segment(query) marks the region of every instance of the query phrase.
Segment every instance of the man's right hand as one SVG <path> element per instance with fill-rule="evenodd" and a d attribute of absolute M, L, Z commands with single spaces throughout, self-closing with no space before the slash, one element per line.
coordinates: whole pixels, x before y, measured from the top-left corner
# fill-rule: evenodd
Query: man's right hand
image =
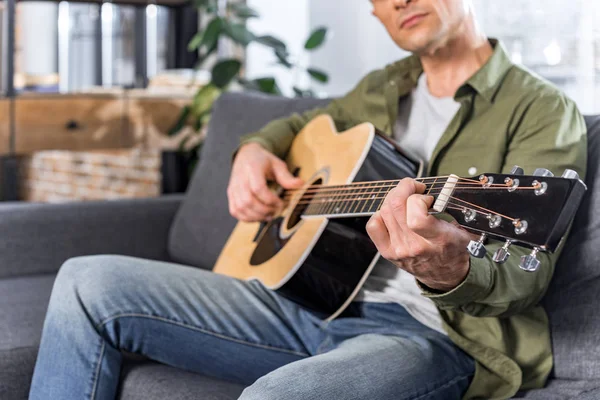
<path fill-rule="evenodd" d="M 230 214 L 242 222 L 255 222 L 267 220 L 283 206 L 283 201 L 267 187 L 267 180 L 276 182 L 285 189 L 296 189 L 302 187 L 304 183 L 301 179 L 293 176 L 289 171 L 286 163 L 256 143 L 249 143 L 240 148 L 235 158 L 232 168 L 232 172 L 227 191 Z"/>

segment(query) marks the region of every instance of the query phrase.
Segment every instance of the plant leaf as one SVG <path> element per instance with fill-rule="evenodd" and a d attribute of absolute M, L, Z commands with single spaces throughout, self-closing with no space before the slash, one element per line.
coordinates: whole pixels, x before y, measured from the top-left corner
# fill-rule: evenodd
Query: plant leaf
<path fill-rule="evenodd" d="M 327 35 L 328 29 L 324 27 L 320 27 L 313 31 L 306 42 L 304 47 L 308 50 L 313 50 L 318 48 L 325 42 Z"/>
<path fill-rule="evenodd" d="M 311 90 L 304 90 L 295 86 L 294 85 L 293 90 L 296 95 L 296 97 L 308 98 L 312 97 L 316 97 L 314 92 Z"/>
<path fill-rule="evenodd" d="M 293 66 L 291 62 L 288 59 L 289 53 L 285 50 L 280 49 L 276 49 L 274 52 L 280 64 L 289 69 Z"/>
<path fill-rule="evenodd" d="M 227 60 L 221 61 L 214 66 L 212 72 L 212 83 L 218 88 L 223 89 L 228 86 L 235 77 L 240 71 L 241 67 L 241 62 L 236 59 L 229 59 Z"/>
<path fill-rule="evenodd" d="M 302 90 L 294 86 L 293 89 L 293 90 L 296 95 L 296 97 L 304 97 L 304 94 Z"/>
<path fill-rule="evenodd" d="M 327 73 L 321 70 L 320 70 L 313 68 L 308 68 L 307 71 L 310 76 L 314 79 L 318 81 L 323 83 L 327 83 L 329 81 L 329 77 Z"/>
<path fill-rule="evenodd" d="M 277 84 L 275 78 L 269 77 L 254 79 L 258 87 L 260 92 L 271 94 L 280 95 L 282 94 L 280 89 Z"/>
<path fill-rule="evenodd" d="M 188 44 L 187 48 L 189 52 L 191 52 L 197 49 L 202 41 L 204 36 L 204 32 L 197 32 L 192 38 Z"/>
<path fill-rule="evenodd" d="M 186 124 L 191 111 L 191 107 L 188 105 L 182 109 L 180 114 L 176 122 L 171 129 L 167 132 L 168 136 L 174 136 L 180 132 Z"/>
<path fill-rule="evenodd" d="M 246 28 L 245 24 L 236 23 L 232 23 L 224 20 L 224 30 L 227 35 L 235 42 L 243 46 L 246 46 L 256 38 L 254 34 Z"/>
<path fill-rule="evenodd" d="M 210 21 L 204 31 L 204 34 L 201 41 L 199 45 L 200 48 L 212 49 L 212 48 L 217 46 L 219 38 L 222 32 L 223 19 L 219 17 L 216 17 Z"/>
<path fill-rule="evenodd" d="M 271 35 L 264 35 L 266 36 L 262 36 L 255 38 L 255 41 L 264 45 L 272 48 L 276 50 L 281 50 L 286 52 L 287 47 L 286 44 L 279 39 Z"/>
<path fill-rule="evenodd" d="M 211 83 L 209 83 L 198 90 L 194 97 L 192 107 L 192 111 L 194 116 L 202 116 L 205 112 L 209 112 L 215 100 L 219 97 L 222 92 L 218 87 Z"/>
<path fill-rule="evenodd" d="M 245 4 L 240 3 L 236 3 L 231 5 L 231 9 L 236 16 L 241 19 L 256 18 L 260 17 L 260 14 L 254 9 L 250 7 Z"/>
<path fill-rule="evenodd" d="M 274 77 L 265 77 L 252 80 L 239 79 L 239 83 L 247 90 L 256 91 L 264 93 L 278 95 L 283 95 Z"/>

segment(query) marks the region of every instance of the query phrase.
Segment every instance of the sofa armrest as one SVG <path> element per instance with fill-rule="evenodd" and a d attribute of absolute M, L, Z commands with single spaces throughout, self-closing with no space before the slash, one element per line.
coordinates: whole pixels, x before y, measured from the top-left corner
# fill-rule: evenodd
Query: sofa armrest
<path fill-rule="evenodd" d="M 33 274 L 57 272 L 64 261 L 75 256 L 102 254 L 118 254 L 160 260 L 168 260 L 167 244 L 170 226 L 183 198 L 178 195 L 149 199 L 122 200 L 95 202 L 79 202 L 59 204 L 10 203 L 0 204 L 0 278 Z"/>

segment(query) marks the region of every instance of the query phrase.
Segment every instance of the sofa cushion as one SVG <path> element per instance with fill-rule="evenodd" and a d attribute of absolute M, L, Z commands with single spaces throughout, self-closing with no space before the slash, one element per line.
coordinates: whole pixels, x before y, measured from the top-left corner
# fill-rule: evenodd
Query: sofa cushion
<path fill-rule="evenodd" d="M 55 275 L 50 274 L 0 280 L 0 399 L 18 400 L 27 398 L 39 344 L 43 322 Z"/>
<path fill-rule="evenodd" d="M 161 400 L 165 399 L 174 400 L 233 400 L 238 398 L 244 387 L 237 384 L 211 378 L 148 361 L 142 362 L 135 362 L 129 361 L 123 368 L 121 385 L 119 393 L 119 400 Z"/>
<path fill-rule="evenodd" d="M 588 190 L 574 223 L 568 240 L 557 264 L 555 273 L 549 289 L 543 301 L 543 305 L 548 312 L 551 324 L 554 358 L 554 375 L 561 379 L 600 379 L 600 307 L 597 299 L 600 292 L 600 214 L 595 214 L 600 208 L 600 165 L 598 161 L 600 154 L 600 116 L 586 118 L 588 129 L 588 163 L 586 179 Z"/>
<path fill-rule="evenodd" d="M 29 393 L 30 384 L 38 351 L 38 345 L 11 349 L 4 349 L 0 350 L 0 399 L 19 400 L 27 400 Z"/>
<path fill-rule="evenodd" d="M 598 400 L 600 397 L 588 397 L 593 393 L 598 393 L 600 386 L 600 381 L 590 381 L 582 380 L 578 381 L 572 380 L 565 380 L 553 379 L 548 382 L 545 388 L 518 393 L 513 399 L 544 400 L 564 400 L 568 399 L 589 400 Z"/>
<path fill-rule="evenodd" d="M 258 130 L 272 120 L 327 104 L 328 100 L 302 99 L 293 99 L 255 94 L 232 93 L 221 96 L 214 106 L 206 140 L 201 152 L 200 163 L 193 176 L 187 194 L 171 228 L 169 244 L 170 255 L 175 262 L 211 269 L 235 224 L 235 219 L 229 215 L 226 192 L 230 171 L 232 153 L 237 147 L 241 136 Z"/>

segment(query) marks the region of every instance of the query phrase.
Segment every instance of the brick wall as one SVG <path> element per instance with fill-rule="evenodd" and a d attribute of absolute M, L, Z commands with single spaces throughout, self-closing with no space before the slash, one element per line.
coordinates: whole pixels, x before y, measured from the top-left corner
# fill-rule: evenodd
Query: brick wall
<path fill-rule="evenodd" d="M 159 149 L 128 149 L 120 150 L 74 152 L 70 151 L 42 151 L 22 158 L 20 164 L 20 194 L 22 200 L 40 202 L 60 202 L 76 200 L 92 200 L 159 196 L 161 189 L 161 154 Z"/>

